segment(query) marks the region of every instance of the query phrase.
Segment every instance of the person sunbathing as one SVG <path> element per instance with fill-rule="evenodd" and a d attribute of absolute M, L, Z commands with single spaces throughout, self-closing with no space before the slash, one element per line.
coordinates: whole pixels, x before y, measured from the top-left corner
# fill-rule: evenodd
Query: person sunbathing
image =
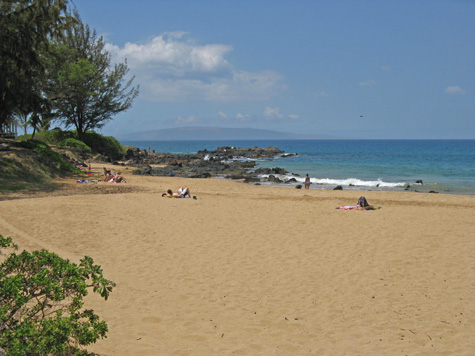
<path fill-rule="evenodd" d="M 185 187 L 186 188 L 180 187 L 177 192 L 174 192 L 170 189 L 167 190 L 167 193 L 163 193 L 162 196 L 162 197 L 166 196 L 172 198 L 190 198 L 192 197 L 189 188 Z M 193 196 L 193 199 L 197 199 L 196 196 Z"/>

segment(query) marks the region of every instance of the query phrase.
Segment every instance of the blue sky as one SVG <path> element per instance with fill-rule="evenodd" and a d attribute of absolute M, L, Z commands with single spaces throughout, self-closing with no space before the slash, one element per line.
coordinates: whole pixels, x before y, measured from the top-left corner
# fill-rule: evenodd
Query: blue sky
<path fill-rule="evenodd" d="M 105 38 L 108 50 L 117 62 L 126 59 L 131 72 L 140 86 L 140 94 L 129 111 L 116 116 L 100 131 L 106 135 L 123 136 L 127 133 L 186 126 L 245 127 L 317 135 L 330 138 L 403 139 L 426 138 L 475 139 L 475 0 L 383 0 L 375 1 L 315 0 L 311 1 L 257 0 L 226 1 L 186 0 L 73 0 L 83 20 Z"/>

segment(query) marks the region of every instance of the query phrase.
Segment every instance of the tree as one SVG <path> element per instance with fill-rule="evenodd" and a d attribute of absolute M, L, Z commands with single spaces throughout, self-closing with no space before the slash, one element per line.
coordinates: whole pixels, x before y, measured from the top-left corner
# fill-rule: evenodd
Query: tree
<path fill-rule="evenodd" d="M 48 251 L 42 250 L 30 252 L 24 251 L 19 254 L 11 252 L 0 265 L 0 347 L 10 356 L 31 355 L 90 355 L 82 347 L 95 342 L 100 338 L 104 338 L 108 330 L 106 322 L 100 320 L 93 310 L 83 308 L 83 298 L 91 288 L 106 300 L 115 284 L 103 277 L 102 269 L 89 257 L 84 257 L 79 266 Z M 0 236 L 0 248 L 16 248 L 11 239 Z"/>
<path fill-rule="evenodd" d="M 132 87 L 133 77 L 126 81 L 125 77 L 129 71 L 126 62 L 111 66 L 111 58 L 109 53 L 104 49 L 105 43 L 102 37 L 98 38 L 95 30 L 91 30 L 88 25 L 83 25 L 76 13 L 78 21 L 67 34 L 64 38 L 55 41 L 55 49 L 52 60 L 47 93 L 52 102 L 55 109 L 55 114 L 66 127 L 76 127 L 79 140 L 82 140 L 85 132 L 101 127 L 115 115 L 130 108 L 134 99 L 138 94 L 138 87 Z"/>
<path fill-rule="evenodd" d="M 0 127 L 17 109 L 26 110 L 30 112 L 39 112 L 44 100 L 43 96 L 37 85 L 39 79 L 44 75 L 45 67 L 40 57 L 42 53 L 48 50 L 50 39 L 59 35 L 73 20 L 67 13 L 68 0 L 0 0 Z"/>
<path fill-rule="evenodd" d="M 27 112 L 23 110 L 17 109 L 15 113 L 16 123 L 17 121 L 18 126 L 22 127 L 24 132 L 24 135 L 27 135 L 27 129 L 31 124 L 31 113 Z"/>

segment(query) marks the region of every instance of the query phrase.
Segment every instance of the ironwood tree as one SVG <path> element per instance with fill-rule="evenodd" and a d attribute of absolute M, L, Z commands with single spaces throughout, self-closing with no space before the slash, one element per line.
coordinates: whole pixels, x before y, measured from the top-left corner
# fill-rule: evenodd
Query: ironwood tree
<path fill-rule="evenodd" d="M 45 99 L 38 85 L 45 73 L 45 64 L 42 58 L 42 54 L 48 51 L 51 39 L 60 36 L 66 28 L 75 21 L 68 11 L 68 0 L 0 0 L 0 126 L 12 117 L 16 110 L 40 113 L 45 107 Z"/>
<path fill-rule="evenodd" d="M 97 36 L 96 31 L 81 22 L 78 14 L 75 15 L 78 20 L 64 36 L 55 40 L 49 63 L 50 70 L 47 78 L 46 93 L 52 103 L 56 118 L 66 127 L 75 127 L 79 140 L 82 140 L 86 132 L 101 127 L 115 115 L 130 108 L 134 99 L 138 94 L 138 87 L 132 85 L 134 77 L 127 79 L 128 69 L 126 62 L 115 64 L 111 64 L 111 56 L 105 49 L 105 43 L 102 37 Z"/>

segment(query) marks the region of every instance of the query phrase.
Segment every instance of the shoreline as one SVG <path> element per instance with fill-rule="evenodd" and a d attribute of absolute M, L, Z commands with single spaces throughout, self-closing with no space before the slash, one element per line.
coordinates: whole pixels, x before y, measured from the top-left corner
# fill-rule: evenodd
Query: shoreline
<path fill-rule="evenodd" d="M 258 167 L 270 168 L 277 166 L 298 174 L 302 177 L 308 174 L 322 184 L 328 181 L 331 189 L 338 185 L 362 184 L 367 190 L 379 184 L 401 184 L 402 191 L 408 183 L 413 190 L 428 191 L 432 190 L 445 194 L 475 195 L 475 179 L 473 169 L 474 159 L 473 152 L 475 140 L 471 140 L 356 140 L 287 140 L 237 140 L 191 141 L 127 141 L 128 144 L 153 147 L 158 151 L 171 152 L 197 152 L 204 149 L 213 150 L 217 147 L 230 145 L 238 147 L 264 147 L 273 145 L 290 154 L 298 153 L 298 157 L 278 158 L 270 162 L 258 162 Z M 424 186 L 420 187 L 414 183 L 418 180 L 424 180 Z"/>
<path fill-rule="evenodd" d="M 361 192 L 383 192 L 406 193 L 433 194 L 449 195 L 464 196 L 475 196 L 475 194 L 459 192 L 445 191 L 420 191 L 416 189 L 392 188 L 386 187 L 382 188 L 376 187 L 372 189 L 362 186 L 361 187 L 355 186 L 350 187 L 343 187 L 342 191 Z M 235 180 L 226 178 L 223 176 L 214 176 L 209 179 L 219 179 L 233 181 L 251 185 L 254 185 L 266 187 L 272 187 L 298 189 L 294 186 L 298 185 L 302 185 L 301 190 L 305 190 L 303 186 L 304 178 L 301 178 L 302 182 L 294 183 L 284 183 L 280 184 L 271 182 L 260 182 L 259 184 L 253 183 L 246 183 L 241 180 Z M 313 183 L 311 183 L 309 190 L 326 191 L 333 191 L 339 189 L 334 189 L 336 185 Z"/>

